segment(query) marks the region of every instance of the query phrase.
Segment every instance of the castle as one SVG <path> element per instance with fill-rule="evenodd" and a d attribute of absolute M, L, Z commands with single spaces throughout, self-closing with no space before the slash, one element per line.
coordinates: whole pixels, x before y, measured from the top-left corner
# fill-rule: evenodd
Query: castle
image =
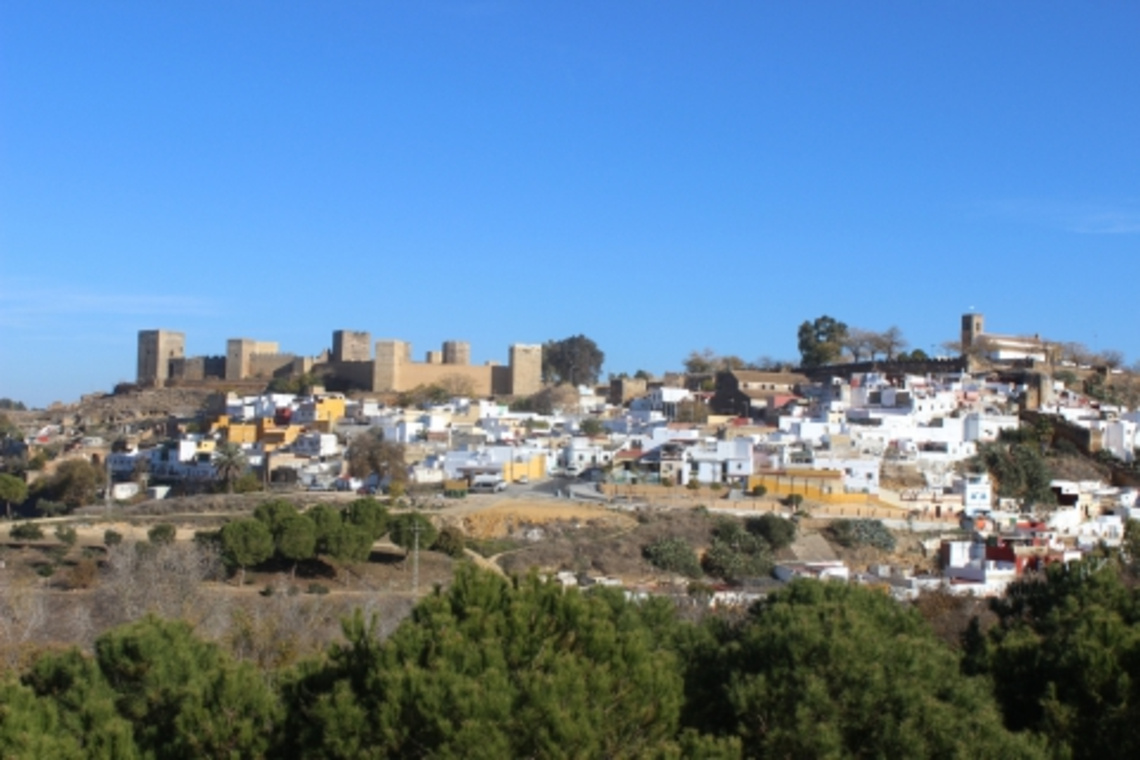
<path fill-rule="evenodd" d="M 411 344 L 402 340 L 382 339 L 373 344 L 367 331 L 336 330 L 332 335 L 332 349 L 312 358 L 281 352 L 278 344 L 237 337 L 227 340 L 225 356 L 185 356 L 185 333 L 166 330 L 142 330 L 138 333 L 137 384 L 149 387 L 185 384 L 245 384 L 310 373 L 320 376 L 327 386 L 378 392 L 404 392 L 420 386 L 439 386 L 459 396 L 530 395 L 541 389 L 542 345 L 511 344 L 507 366 L 492 361 L 480 366 L 470 364 L 470 344 L 462 341 L 445 341 L 439 351 L 427 351 L 424 361 L 413 361 Z"/>

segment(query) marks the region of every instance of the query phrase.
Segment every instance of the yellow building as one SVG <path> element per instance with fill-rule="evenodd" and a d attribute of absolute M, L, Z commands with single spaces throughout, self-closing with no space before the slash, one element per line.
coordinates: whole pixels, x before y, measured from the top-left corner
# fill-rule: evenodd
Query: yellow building
<path fill-rule="evenodd" d="M 524 478 L 534 481 L 546 478 L 546 457 L 541 454 L 536 454 L 527 460 L 507 462 L 502 465 L 502 479 L 508 482 L 516 482 Z"/>

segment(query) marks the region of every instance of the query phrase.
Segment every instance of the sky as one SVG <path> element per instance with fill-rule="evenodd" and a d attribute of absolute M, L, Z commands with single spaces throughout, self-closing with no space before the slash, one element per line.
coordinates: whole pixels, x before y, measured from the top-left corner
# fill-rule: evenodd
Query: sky
<path fill-rule="evenodd" d="M 40 406 L 134 379 L 138 329 L 185 331 L 188 355 L 222 354 L 229 336 L 279 342 L 284 351 L 315 356 L 340 328 L 411 341 L 416 357 L 450 339 L 470 341 L 473 361 L 506 360 L 508 346 L 586 334 L 605 352 L 605 373 L 676 370 L 691 350 L 795 360 L 797 325 L 825 314 L 866 330 L 898 325 L 912 346 L 930 352 L 957 335 L 961 313 L 982 311 L 990 331 L 1078 341 L 1140 360 L 1136 313 L 1140 279 L 1140 4 L 1132 2 L 491 2 L 8 1 L 0 4 L 0 395 Z"/>

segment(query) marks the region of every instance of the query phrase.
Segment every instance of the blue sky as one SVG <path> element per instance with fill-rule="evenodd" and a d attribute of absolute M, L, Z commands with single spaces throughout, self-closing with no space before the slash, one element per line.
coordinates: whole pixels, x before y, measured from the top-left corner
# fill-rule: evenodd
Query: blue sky
<path fill-rule="evenodd" d="M 954 336 L 961 312 L 981 310 L 994 332 L 1035 333 L 1140 357 L 1135 315 L 1140 284 L 1140 5 L 1128 2 L 785 2 L 37 2 L 0 3 L 0 394 L 41 406 L 134 378 L 136 330 L 158 327 L 185 331 L 190 354 L 222 353 L 227 336 L 277 340 L 285 350 L 315 355 L 340 327 L 410 340 L 417 356 L 448 338 L 471 341 L 474 361 L 506 360 L 507 344 L 587 334 L 606 351 L 606 372 L 676 369 L 689 350 L 794 358 L 796 325 L 825 313 L 870 330 L 898 324 L 913 346 L 928 349 Z"/>

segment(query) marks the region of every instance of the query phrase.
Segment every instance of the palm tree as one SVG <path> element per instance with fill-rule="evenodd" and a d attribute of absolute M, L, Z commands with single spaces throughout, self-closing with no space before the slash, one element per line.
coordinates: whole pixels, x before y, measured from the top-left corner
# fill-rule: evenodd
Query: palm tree
<path fill-rule="evenodd" d="M 218 446 L 214 452 L 213 463 L 218 478 L 225 481 L 227 486 L 227 493 L 232 493 L 234 481 L 243 473 L 247 465 L 246 457 L 239 445 L 228 442 Z"/>

